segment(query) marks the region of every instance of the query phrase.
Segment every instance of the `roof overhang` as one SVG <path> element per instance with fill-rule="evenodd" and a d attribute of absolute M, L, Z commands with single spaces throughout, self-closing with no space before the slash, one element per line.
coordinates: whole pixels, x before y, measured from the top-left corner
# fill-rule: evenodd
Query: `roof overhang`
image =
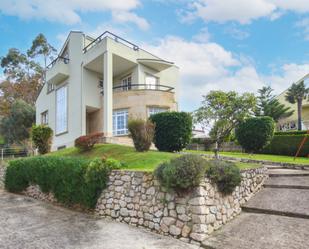
<path fill-rule="evenodd" d="M 157 71 L 162 71 L 168 68 L 173 66 L 175 64 L 172 62 L 170 62 L 158 59 L 137 59 L 138 63 L 139 63 L 143 65 L 153 69 Z"/>

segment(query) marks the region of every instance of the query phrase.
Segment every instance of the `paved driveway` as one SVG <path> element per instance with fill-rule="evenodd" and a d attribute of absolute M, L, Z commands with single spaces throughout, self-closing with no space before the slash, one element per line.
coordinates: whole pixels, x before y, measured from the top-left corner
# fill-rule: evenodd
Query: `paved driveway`
<path fill-rule="evenodd" d="M 199 248 L 169 237 L 161 236 L 143 229 L 134 227 L 108 219 L 99 219 L 94 216 L 72 211 L 64 208 L 58 207 L 29 198 L 22 196 L 11 194 L 0 190 L 0 248 L 25 249 L 47 249 L 55 248 L 59 249 L 63 248 L 76 249 L 82 248 L 93 249 L 195 249 Z"/>

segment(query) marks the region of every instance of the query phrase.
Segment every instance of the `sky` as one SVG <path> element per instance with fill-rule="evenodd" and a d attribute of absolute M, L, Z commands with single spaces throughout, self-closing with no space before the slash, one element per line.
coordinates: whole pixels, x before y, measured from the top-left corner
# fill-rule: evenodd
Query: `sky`
<path fill-rule="evenodd" d="M 24 51 L 30 47 L 32 41 L 38 33 L 43 33 L 54 47 L 60 49 L 70 30 L 80 30 L 95 37 L 108 30 L 169 61 L 173 61 L 180 69 L 180 81 L 179 104 L 180 110 L 192 111 L 200 107 L 202 96 L 213 90 L 218 90 L 256 93 L 258 89 L 265 85 L 270 85 L 277 95 L 309 72 L 309 5 L 308 0 L 169 0 L 57 0 L 50 1 L 42 0 L 0 0 L 0 56 L 4 56 L 10 48 L 14 47 Z M 0 79 L 4 77 L 0 71 Z"/>

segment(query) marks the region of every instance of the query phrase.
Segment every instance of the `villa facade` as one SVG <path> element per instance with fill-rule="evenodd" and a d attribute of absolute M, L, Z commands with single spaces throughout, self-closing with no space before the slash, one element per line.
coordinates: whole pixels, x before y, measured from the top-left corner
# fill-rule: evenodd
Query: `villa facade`
<path fill-rule="evenodd" d="M 54 132 L 52 151 L 73 145 L 75 139 L 80 136 L 97 132 L 103 132 L 106 139 L 111 139 L 118 136 L 124 136 L 128 135 L 127 122 L 130 117 L 141 118 L 145 119 L 155 113 L 171 110 L 177 110 L 178 74 L 178 67 L 171 62 L 162 59 L 140 48 L 134 44 L 107 31 L 95 39 L 80 32 L 71 31 L 58 56 L 50 65 L 46 73 L 46 81 L 36 101 L 36 124 L 45 124 L 52 128 Z"/>

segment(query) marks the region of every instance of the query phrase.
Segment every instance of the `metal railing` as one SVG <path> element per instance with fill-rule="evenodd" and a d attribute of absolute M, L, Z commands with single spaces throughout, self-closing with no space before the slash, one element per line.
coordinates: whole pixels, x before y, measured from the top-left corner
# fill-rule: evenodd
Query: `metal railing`
<path fill-rule="evenodd" d="M 0 148 L 0 161 L 4 161 L 5 159 L 9 159 L 22 157 L 26 157 L 30 155 L 33 155 L 34 153 L 33 151 L 29 151 L 28 149 L 20 147 L 3 147 L 5 148 Z"/>
<path fill-rule="evenodd" d="M 83 49 L 83 53 L 85 53 L 91 49 L 93 47 L 99 43 L 105 38 L 108 37 L 113 39 L 117 42 L 120 42 L 136 51 L 139 50 L 139 47 L 131 42 L 112 33 L 108 31 L 106 31 L 103 33 L 94 40 Z"/>
<path fill-rule="evenodd" d="M 132 91 L 132 90 L 136 91 L 143 90 L 154 91 L 169 92 L 173 92 L 174 90 L 174 88 L 169 86 L 164 85 L 150 84 L 132 84 L 128 85 L 124 85 L 114 86 L 113 88 L 113 92 L 117 92 Z M 99 84 L 99 88 L 101 89 L 101 94 L 104 95 L 103 83 L 102 80 Z"/>
<path fill-rule="evenodd" d="M 64 57 L 59 56 L 51 62 L 47 67 L 47 69 L 49 69 L 53 67 L 58 61 L 62 61 L 65 63 L 63 64 L 68 64 L 69 62 L 69 58 L 66 58 Z"/>

